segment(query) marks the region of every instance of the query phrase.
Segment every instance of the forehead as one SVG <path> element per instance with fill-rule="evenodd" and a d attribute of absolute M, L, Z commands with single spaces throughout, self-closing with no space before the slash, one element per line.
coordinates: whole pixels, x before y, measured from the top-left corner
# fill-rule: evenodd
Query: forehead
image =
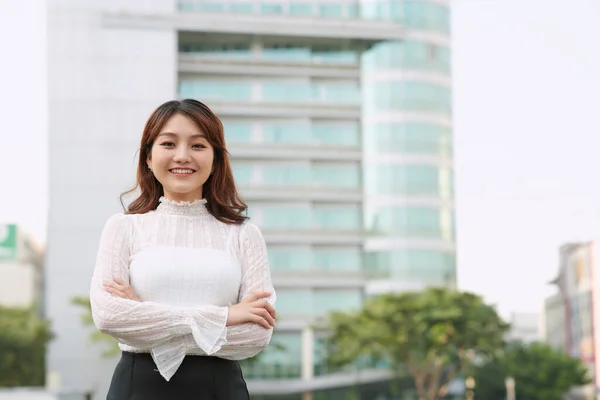
<path fill-rule="evenodd" d="M 176 136 L 186 137 L 197 136 L 205 136 L 205 134 L 202 130 L 193 120 L 186 116 L 181 114 L 175 114 L 169 118 L 165 124 L 159 132 L 159 136 L 163 135 Z"/>

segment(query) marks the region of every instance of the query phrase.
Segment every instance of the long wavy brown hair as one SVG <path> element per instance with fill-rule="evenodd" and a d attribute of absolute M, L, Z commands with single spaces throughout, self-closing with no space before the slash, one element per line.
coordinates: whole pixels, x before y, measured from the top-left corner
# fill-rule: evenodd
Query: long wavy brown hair
<path fill-rule="evenodd" d="M 207 201 L 206 207 L 211 214 L 220 221 L 231 224 L 242 224 L 248 217 L 242 214 L 247 210 L 247 206 L 238 194 L 229 162 L 229 154 L 226 149 L 223 125 L 219 118 L 204 104 L 192 98 L 179 101 L 169 101 L 159 106 L 151 115 L 147 121 L 144 129 L 140 145 L 136 184 L 132 189 L 122 194 L 120 198 L 122 206 L 127 214 L 142 214 L 157 208 L 160 197 L 164 195 L 162 184 L 154 177 L 147 164 L 147 160 L 155 140 L 166 123 L 173 115 L 180 114 L 190 118 L 204 133 L 214 152 L 213 171 L 203 186 L 202 195 Z M 126 207 L 124 198 L 138 190 L 141 194 Z"/>

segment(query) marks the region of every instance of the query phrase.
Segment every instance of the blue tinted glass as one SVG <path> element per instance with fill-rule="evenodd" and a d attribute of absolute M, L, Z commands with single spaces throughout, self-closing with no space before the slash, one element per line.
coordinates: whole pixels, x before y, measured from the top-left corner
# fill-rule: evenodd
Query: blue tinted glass
<path fill-rule="evenodd" d="M 262 14 L 282 14 L 283 12 L 283 5 L 280 3 L 273 3 L 263 2 L 260 6 L 260 10 Z"/>
<path fill-rule="evenodd" d="M 322 4 L 318 6 L 320 11 L 320 16 L 325 17 L 340 18 L 343 16 L 344 12 L 343 6 L 340 4 Z"/>
<path fill-rule="evenodd" d="M 399 110 L 422 111 L 437 111 L 439 112 L 450 111 L 451 107 L 451 92 L 448 87 L 419 82 L 380 82 L 376 84 L 367 92 L 370 98 L 368 106 L 381 110 Z"/>
<path fill-rule="evenodd" d="M 242 82 L 219 82 L 197 81 L 184 81 L 179 82 L 180 94 L 183 97 L 191 97 L 199 99 L 225 99 L 246 100 L 250 100 L 252 96 L 252 86 L 250 83 Z"/>
<path fill-rule="evenodd" d="M 312 267 L 312 254 L 310 249 L 276 248 L 268 247 L 268 253 L 269 265 L 272 271 L 309 271 Z"/>
<path fill-rule="evenodd" d="M 371 69 L 391 69 L 400 68 L 426 70 L 441 72 L 450 72 L 450 51 L 448 47 L 418 41 L 408 40 L 403 42 L 384 42 L 377 45 L 363 54 L 363 67 L 368 70 Z"/>
<path fill-rule="evenodd" d="M 337 249 L 330 249 L 327 248 L 323 249 L 314 249 L 314 261 L 315 265 L 319 270 L 332 271 L 359 271 L 361 267 L 361 253 L 359 249 L 347 249 L 343 248 Z"/>
<path fill-rule="evenodd" d="M 316 207 L 313 211 L 315 222 L 317 226 L 328 229 L 340 229 L 344 230 L 349 229 L 358 229 L 360 224 L 360 212 L 358 207 L 341 206 L 339 207 Z"/>
<path fill-rule="evenodd" d="M 366 125 L 365 128 L 367 141 L 365 145 L 365 150 L 369 153 L 423 153 L 445 157 L 452 157 L 452 144 L 451 129 L 445 126 L 422 123 L 408 123 L 395 123 Z"/>
<path fill-rule="evenodd" d="M 451 169 L 447 167 L 441 167 L 429 165 L 381 165 L 377 166 L 369 166 L 367 169 L 368 178 L 366 182 L 368 194 L 399 194 L 408 196 L 415 195 L 422 195 L 433 196 L 441 198 L 448 198 L 452 196 L 453 178 L 453 173 Z"/>
<path fill-rule="evenodd" d="M 271 185 L 296 186 L 305 186 L 310 184 L 311 180 L 311 171 L 309 165 L 264 165 L 262 168 L 263 183 Z"/>
<path fill-rule="evenodd" d="M 287 315 L 288 317 L 295 315 L 312 315 L 314 310 L 313 305 L 313 296 L 310 289 L 292 289 L 282 288 L 277 290 L 277 312 L 282 318 Z"/>
<path fill-rule="evenodd" d="M 310 142 L 310 127 L 308 124 L 280 123 L 264 123 L 262 126 L 262 141 L 268 143 L 298 143 L 298 144 Z"/>
<path fill-rule="evenodd" d="M 272 83 L 268 82 L 262 84 L 262 99 L 270 101 L 308 101 L 311 97 L 311 87 L 305 83 L 285 82 Z"/>
<path fill-rule="evenodd" d="M 355 146 L 359 146 L 359 130 L 358 125 L 354 124 L 350 125 L 324 124 L 315 123 L 313 126 L 312 131 L 313 140 L 320 143 L 334 145 Z"/>
<path fill-rule="evenodd" d="M 296 16 L 311 16 L 316 14 L 318 9 L 316 4 L 314 4 L 303 2 L 292 2 L 289 6 L 290 14 Z"/>
<path fill-rule="evenodd" d="M 240 143 L 252 141 L 252 123 L 232 122 L 224 122 L 224 132 L 226 141 L 231 143 L 235 143 L 240 142 Z"/>
<path fill-rule="evenodd" d="M 334 165 L 313 165 L 313 182 L 324 187 L 332 187 L 330 186 L 338 187 L 357 188 L 359 185 L 359 167 L 356 163 L 355 165 L 342 165 L 338 166 Z"/>
<path fill-rule="evenodd" d="M 301 374 L 302 342 L 300 332 L 287 332 L 275 331 L 268 346 L 261 352 L 260 357 L 251 358 L 240 362 L 245 376 L 249 378 L 260 379 L 289 378 L 299 378 Z"/>
<path fill-rule="evenodd" d="M 422 282 L 428 284 L 444 285 L 453 283 L 456 278 L 456 258 L 454 253 L 415 249 L 368 253 L 365 255 L 367 272 L 375 274 L 381 277 L 385 276 L 396 279 L 403 279 L 407 281 Z"/>
<path fill-rule="evenodd" d="M 234 176 L 236 183 L 240 184 L 245 185 L 251 184 L 252 180 L 252 171 L 253 169 L 251 165 L 238 163 L 232 163 L 232 168 Z"/>
<path fill-rule="evenodd" d="M 255 208 L 261 208 L 263 225 L 266 228 L 282 229 L 289 228 L 306 229 L 312 227 L 312 214 L 309 208 L 295 205 L 261 205 L 263 204 L 255 206 Z M 252 213 L 252 208 L 249 209 Z"/>
<path fill-rule="evenodd" d="M 380 207 L 370 213 L 370 229 L 373 235 L 388 234 L 399 236 L 426 237 L 435 238 L 452 239 L 454 232 L 454 226 L 453 213 L 445 208 L 427 207 L 416 207 L 387 206 Z"/>
<path fill-rule="evenodd" d="M 319 315 L 326 315 L 332 312 L 343 312 L 356 311 L 362 306 L 363 298 L 362 292 L 358 289 L 347 289 L 345 290 L 316 290 L 314 293 L 314 304 L 318 306 L 315 312 Z"/>
<path fill-rule="evenodd" d="M 234 3 L 230 4 L 231 11 L 235 13 L 252 13 L 253 11 L 253 4 L 251 3 Z"/>

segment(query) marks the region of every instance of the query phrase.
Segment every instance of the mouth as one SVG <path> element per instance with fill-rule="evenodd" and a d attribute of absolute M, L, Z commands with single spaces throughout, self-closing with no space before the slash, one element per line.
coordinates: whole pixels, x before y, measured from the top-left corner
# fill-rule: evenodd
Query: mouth
<path fill-rule="evenodd" d="M 187 176 L 191 175 L 196 172 L 195 170 L 187 168 L 177 168 L 173 169 L 169 169 L 169 172 L 175 175 L 180 176 Z"/>

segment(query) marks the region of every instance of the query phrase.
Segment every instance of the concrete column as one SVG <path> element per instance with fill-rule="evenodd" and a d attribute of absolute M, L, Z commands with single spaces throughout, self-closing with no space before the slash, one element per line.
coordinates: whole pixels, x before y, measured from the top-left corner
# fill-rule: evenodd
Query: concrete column
<path fill-rule="evenodd" d="M 301 376 L 303 381 L 311 381 L 314 377 L 314 332 L 312 327 L 305 327 L 302 332 L 302 372 Z M 312 400 L 312 392 L 304 392 L 301 400 Z"/>

